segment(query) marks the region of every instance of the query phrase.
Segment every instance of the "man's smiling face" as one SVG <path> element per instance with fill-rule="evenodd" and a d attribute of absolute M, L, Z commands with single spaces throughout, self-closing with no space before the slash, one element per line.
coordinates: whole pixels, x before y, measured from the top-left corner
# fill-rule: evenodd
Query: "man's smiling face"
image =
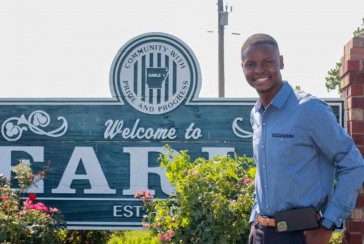
<path fill-rule="evenodd" d="M 268 43 L 262 43 L 251 46 L 247 48 L 242 51 L 242 66 L 244 74 L 248 83 L 254 88 L 255 88 L 260 95 L 266 94 L 270 97 L 274 97 L 283 83 L 282 78 L 280 71 L 284 66 L 283 61 L 283 57 L 280 55 L 278 50 L 272 45 Z"/>

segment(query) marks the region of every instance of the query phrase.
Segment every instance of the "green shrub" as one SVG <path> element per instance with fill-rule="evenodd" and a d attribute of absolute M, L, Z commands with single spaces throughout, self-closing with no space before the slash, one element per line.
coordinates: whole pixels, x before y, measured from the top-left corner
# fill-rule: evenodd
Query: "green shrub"
<path fill-rule="evenodd" d="M 173 157 L 173 150 L 169 149 L 169 152 L 161 156 L 161 166 L 166 168 L 168 179 L 175 188 L 175 194 L 170 196 L 166 199 L 152 199 L 151 194 L 145 191 L 138 192 L 135 197 L 143 200 L 145 209 L 147 213 L 143 220 L 143 225 L 151 230 L 152 234 L 162 242 L 203 243 L 236 243 L 246 242 L 250 231 L 249 218 L 253 201 L 255 167 L 251 158 L 243 157 L 233 158 L 229 156 L 217 157 L 212 160 L 199 158 L 192 162 L 186 151 L 181 151 L 179 156 Z"/>
<path fill-rule="evenodd" d="M 150 232 L 145 230 L 133 230 L 129 231 L 114 231 L 114 232 L 111 238 L 107 243 L 110 244 L 156 244 L 160 243 L 156 237 L 151 237 Z"/>
<path fill-rule="evenodd" d="M 330 240 L 329 244 L 340 244 L 342 243 L 343 233 L 341 232 L 334 232 Z"/>
<path fill-rule="evenodd" d="M 23 201 L 23 198 L 27 191 L 31 186 L 36 185 L 36 182 L 44 177 L 46 170 L 43 171 L 38 174 L 34 174 L 29 164 L 21 161 L 16 167 L 11 170 L 17 175 L 13 178 L 18 180 L 19 189 L 15 190 L 12 188 L 11 181 L 1 174 L 0 177 L 0 243 L 54 243 L 57 239 L 57 230 L 64 228 L 64 222 L 61 214 L 58 209 L 45 206 L 42 202 L 36 202 L 36 195 L 32 193 L 29 194 L 29 198 Z"/>
<path fill-rule="evenodd" d="M 107 242 L 110 238 L 113 232 L 112 231 L 98 230 L 61 230 L 56 234 L 58 234 L 58 238 L 59 242 L 57 243 L 68 244 L 102 244 L 107 243 Z"/>

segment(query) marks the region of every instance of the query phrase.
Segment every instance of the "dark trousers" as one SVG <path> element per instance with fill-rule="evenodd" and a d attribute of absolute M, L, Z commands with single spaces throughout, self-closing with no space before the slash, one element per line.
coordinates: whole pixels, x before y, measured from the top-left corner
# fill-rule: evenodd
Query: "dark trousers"
<path fill-rule="evenodd" d="M 253 223 L 251 226 L 251 230 L 249 238 L 248 244 L 306 244 L 305 236 L 304 235 L 303 231 L 280 232 L 280 233 L 276 231 L 274 227 L 268 227 L 262 226 L 258 223 Z"/>

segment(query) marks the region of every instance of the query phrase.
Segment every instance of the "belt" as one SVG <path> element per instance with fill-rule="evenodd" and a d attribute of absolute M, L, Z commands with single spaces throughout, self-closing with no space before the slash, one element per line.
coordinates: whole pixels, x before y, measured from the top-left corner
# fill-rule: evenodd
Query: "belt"
<path fill-rule="evenodd" d="M 266 216 L 263 216 L 259 214 L 258 215 L 256 219 L 256 220 L 260 225 L 265 226 L 275 227 L 276 225 L 275 219 L 272 217 L 270 218 Z M 321 213 L 317 213 L 317 220 L 320 220 L 321 218 Z"/>
<path fill-rule="evenodd" d="M 267 226 L 274 227 L 276 226 L 275 220 L 274 218 L 270 218 L 266 216 L 258 215 L 256 219 L 257 222 L 263 226 Z"/>

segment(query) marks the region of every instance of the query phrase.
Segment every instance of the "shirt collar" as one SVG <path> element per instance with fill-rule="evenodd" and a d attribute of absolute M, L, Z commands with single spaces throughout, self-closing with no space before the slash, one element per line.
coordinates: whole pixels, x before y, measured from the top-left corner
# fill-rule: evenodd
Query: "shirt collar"
<path fill-rule="evenodd" d="M 289 96 L 293 91 L 292 87 L 290 86 L 288 82 L 284 81 L 284 82 L 281 88 L 278 92 L 273 99 L 270 104 L 280 110 L 288 99 Z M 255 112 L 259 111 L 260 109 L 264 109 L 263 107 L 260 99 L 258 99 L 255 105 Z"/>

